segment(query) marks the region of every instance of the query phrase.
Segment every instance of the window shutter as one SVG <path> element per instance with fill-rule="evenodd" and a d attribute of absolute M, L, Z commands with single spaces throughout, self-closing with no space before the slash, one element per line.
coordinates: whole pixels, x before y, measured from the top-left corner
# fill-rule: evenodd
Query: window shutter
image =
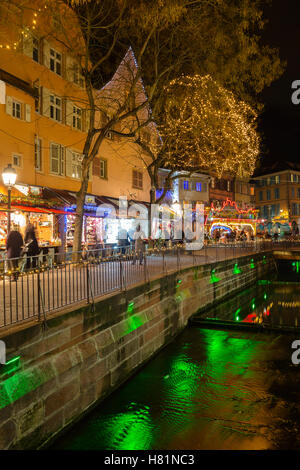
<path fill-rule="evenodd" d="M 94 176 L 98 176 L 99 178 L 100 174 L 100 158 L 95 157 L 93 161 L 92 172 L 92 173 Z"/>
<path fill-rule="evenodd" d="M 8 96 L 6 96 L 6 113 L 10 115 L 12 115 L 12 97 Z"/>
<path fill-rule="evenodd" d="M 90 110 L 86 109 L 84 115 L 85 113 L 85 132 L 88 132 L 89 131 L 90 121 Z"/>
<path fill-rule="evenodd" d="M 25 104 L 25 121 L 27 122 L 31 122 L 31 106 L 27 104 Z"/>
<path fill-rule="evenodd" d="M 50 117 L 50 92 L 47 88 L 43 87 L 42 92 L 42 103 L 43 115 L 47 117 Z"/>
<path fill-rule="evenodd" d="M 73 176 L 73 152 L 68 148 L 66 148 L 66 176 L 72 178 Z"/>
<path fill-rule="evenodd" d="M 23 53 L 32 59 L 33 57 L 33 38 L 31 34 L 30 33 L 26 33 L 26 38 L 24 34 L 23 37 Z"/>
<path fill-rule="evenodd" d="M 66 102 L 66 124 L 71 127 L 73 126 L 73 105 L 72 101 L 71 101 L 67 99 Z"/>
<path fill-rule="evenodd" d="M 74 63 L 73 58 L 69 55 L 67 54 L 65 58 L 66 66 L 66 80 L 73 82 Z"/>
<path fill-rule="evenodd" d="M 60 169 L 60 173 L 61 175 L 65 175 L 65 151 L 66 151 L 65 147 L 61 146 L 60 147 L 61 163 Z"/>
<path fill-rule="evenodd" d="M 44 39 L 43 46 L 43 61 L 44 65 L 48 68 L 50 68 L 50 47 L 49 43 L 45 40 Z"/>
<path fill-rule="evenodd" d="M 56 144 L 50 144 L 50 169 L 51 173 L 59 174 L 59 152 L 60 150 L 58 145 Z"/>

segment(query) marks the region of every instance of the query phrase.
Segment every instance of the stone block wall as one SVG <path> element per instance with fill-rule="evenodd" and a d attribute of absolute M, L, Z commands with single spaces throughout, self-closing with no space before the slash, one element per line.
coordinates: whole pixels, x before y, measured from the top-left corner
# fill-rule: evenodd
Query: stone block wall
<path fill-rule="evenodd" d="M 0 338 L 6 342 L 8 360 L 18 357 L 11 368 L 5 366 L 0 369 L 0 449 L 24 449 L 37 448 L 78 419 L 129 377 L 185 327 L 190 317 L 203 307 L 210 305 L 264 277 L 275 267 L 272 254 L 259 254 L 238 259 L 185 269 L 124 292 L 98 299 L 95 305 L 95 311 L 85 305 L 75 310 L 49 316 L 46 325 L 34 322 L 7 332 L 0 330 Z M 242 272 L 237 275 L 232 272 L 237 261 Z M 210 282 L 217 278 L 218 282 Z"/>

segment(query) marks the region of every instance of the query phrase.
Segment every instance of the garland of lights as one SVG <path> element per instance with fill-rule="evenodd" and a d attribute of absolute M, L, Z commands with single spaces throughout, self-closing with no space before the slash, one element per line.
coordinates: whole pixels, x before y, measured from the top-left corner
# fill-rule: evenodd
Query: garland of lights
<path fill-rule="evenodd" d="M 204 76 L 196 75 L 173 80 L 165 89 L 164 124 L 159 128 L 163 139 L 168 142 L 168 164 L 175 167 L 182 166 L 196 166 L 213 171 L 220 177 L 224 173 L 246 177 L 253 173 L 259 152 L 260 139 L 256 129 L 257 114 L 247 103 L 237 100 L 232 93 L 221 86 L 208 75 Z"/>

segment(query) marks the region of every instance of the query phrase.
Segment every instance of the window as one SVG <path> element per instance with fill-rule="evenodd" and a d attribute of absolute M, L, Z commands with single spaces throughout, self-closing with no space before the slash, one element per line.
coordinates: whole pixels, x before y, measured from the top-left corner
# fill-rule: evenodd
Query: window
<path fill-rule="evenodd" d="M 275 178 L 275 184 L 279 184 L 280 182 L 280 175 L 276 175 Z"/>
<path fill-rule="evenodd" d="M 107 179 L 107 161 L 103 159 L 100 159 L 100 177 L 104 179 Z"/>
<path fill-rule="evenodd" d="M 259 191 L 259 201 L 262 201 L 263 199 L 263 191 Z"/>
<path fill-rule="evenodd" d="M 185 190 L 189 190 L 189 183 L 186 179 L 184 182 L 183 180 L 183 189 Z"/>
<path fill-rule="evenodd" d="M 291 174 L 291 182 L 298 182 L 298 175 L 294 174 Z"/>
<path fill-rule="evenodd" d="M 251 186 L 250 189 L 250 195 L 253 196 L 254 196 L 255 192 L 255 190 L 253 186 Z"/>
<path fill-rule="evenodd" d="M 12 165 L 16 167 L 21 167 L 22 162 L 22 158 L 21 155 L 13 154 L 12 157 Z"/>
<path fill-rule="evenodd" d="M 72 152 L 72 163 L 71 161 L 72 169 L 72 177 L 75 178 L 81 179 L 82 173 L 82 155 L 78 153 L 74 152 Z"/>
<path fill-rule="evenodd" d="M 143 173 L 137 170 L 133 170 L 132 176 L 133 178 L 132 184 L 133 188 L 140 189 L 144 188 L 143 187 Z"/>
<path fill-rule="evenodd" d="M 229 180 L 227 180 L 226 184 L 227 182 L 227 191 L 230 192 L 231 190 L 231 181 Z"/>
<path fill-rule="evenodd" d="M 196 182 L 196 191 L 201 192 L 202 188 L 202 183 L 200 182 Z"/>
<path fill-rule="evenodd" d="M 73 106 L 73 114 L 72 118 L 73 122 L 73 128 L 75 128 L 79 130 L 82 130 L 82 109 L 76 106 Z"/>
<path fill-rule="evenodd" d="M 62 58 L 61 54 L 50 48 L 50 70 L 59 75 L 61 75 L 62 69 Z"/>
<path fill-rule="evenodd" d="M 38 39 L 34 38 L 33 37 L 32 48 L 32 56 L 33 60 L 39 63 L 39 43 Z"/>
<path fill-rule="evenodd" d="M 79 65 L 77 64 L 74 65 L 73 76 L 73 82 L 81 87 L 85 86 L 84 85 L 84 79 L 80 72 Z"/>
<path fill-rule="evenodd" d="M 266 196 L 267 200 L 270 200 L 271 198 L 271 191 L 269 190 L 266 191 Z"/>
<path fill-rule="evenodd" d="M 64 175 L 65 173 L 65 165 L 64 152 L 64 148 L 59 144 L 51 143 L 50 146 L 50 172 L 59 175 Z"/>
<path fill-rule="evenodd" d="M 36 136 L 35 137 L 34 151 L 35 153 L 35 168 L 37 171 L 41 171 L 42 169 L 42 150 L 41 139 Z"/>
<path fill-rule="evenodd" d="M 211 178 L 211 188 L 213 188 L 214 190 L 215 186 L 215 178 Z"/>
<path fill-rule="evenodd" d="M 35 108 L 35 112 L 39 113 L 41 112 L 40 109 L 41 109 L 40 104 L 41 104 L 40 97 L 40 89 L 39 85 L 35 85 L 34 88 L 34 94 Z"/>
<path fill-rule="evenodd" d="M 298 198 L 300 198 L 300 189 L 299 187 L 297 193 L 298 191 Z"/>
<path fill-rule="evenodd" d="M 20 119 L 22 118 L 22 107 L 21 103 L 13 99 L 12 102 L 12 116 L 17 118 Z"/>
<path fill-rule="evenodd" d="M 291 189 L 291 197 L 294 197 L 295 195 L 295 189 L 293 186 Z"/>
<path fill-rule="evenodd" d="M 280 197 L 280 189 L 279 188 L 275 188 L 274 192 L 275 198 L 275 199 L 279 199 Z"/>
<path fill-rule="evenodd" d="M 59 122 L 63 121 L 62 120 L 62 99 L 54 95 L 50 95 L 50 117 L 55 120 Z"/>

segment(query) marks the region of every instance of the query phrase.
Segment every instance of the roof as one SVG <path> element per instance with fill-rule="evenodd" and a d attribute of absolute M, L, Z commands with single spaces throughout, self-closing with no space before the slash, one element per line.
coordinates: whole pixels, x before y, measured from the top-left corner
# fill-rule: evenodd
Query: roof
<path fill-rule="evenodd" d="M 266 175 L 273 174 L 277 172 L 288 171 L 299 171 L 300 173 L 300 164 L 288 161 L 276 161 L 270 165 L 263 167 L 257 169 L 253 177 L 255 178 Z"/>

